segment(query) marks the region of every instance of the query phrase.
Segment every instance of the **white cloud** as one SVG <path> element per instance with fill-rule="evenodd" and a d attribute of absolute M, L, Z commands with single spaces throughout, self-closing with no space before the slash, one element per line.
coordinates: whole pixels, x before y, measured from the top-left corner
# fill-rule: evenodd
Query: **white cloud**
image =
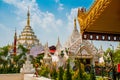
<path fill-rule="evenodd" d="M 12 40 L 10 39 L 9 38 L 9 37 L 14 35 L 14 31 L 11 29 L 0 23 L 0 30 L 1 28 L 0 35 L 1 37 L 0 42 L 0 46 L 2 46 L 12 43 L 10 42 L 12 41 L 14 37 L 12 37 Z M 4 36 L 3 37 L 3 35 L 4 35 Z"/>
<path fill-rule="evenodd" d="M 14 0 L 4 0 L 4 2 L 5 2 L 12 5 L 16 7 L 18 9 L 14 12 L 17 14 L 17 19 L 19 19 L 20 23 L 19 22 L 20 26 L 24 27 L 22 26 L 26 24 L 26 19 L 24 18 L 28 18 L 26 16 L 28 8 L 28 5 L 30 7 L 31 19 L 31 26 L 35 28 L 38 27 L 42 27 L 43 29 L 49 31 L 47 30 L 52 28 L 53 29 L 51 30 L 56 29 L 56 26 L 61 26 L 62 24 L 62 20 L 58 19 L 55 18 L 54 14 L 53 14 L 49 12 L 42 12 L 38 7 L 38 3 L 37 5 L 36 0 L 21 0 L 23 1 L 19 0 L 20 1 Z M 64 9 L 61 7 L 63 6 L 62 4 L 60 9 Z M 51 28 L 47 28 L 50 27 L 51 27 Z"/>
<path fill-rule="evenodd" d="M 4 0 L 4 2 L 5 2 L 16 7 L 16 9 L 15 13 L 17 16 L 17 18 L 19 22 L 18 26 L 20 27 L 17 27 L 18 31 L 21 31 L 17 33 L 20 34 L 20 33 L 23 29 L 26 24 L 26 20 L 27 16 L 28 6 L 30 7 L 30 11 L 31 17 L 30 15 L 31 21 L 31 25 L 34 29 L 35 33 L 37 32 L 37 35 L 40 40 L 42 37 L 44 43 L 46 39 L 47 40 L 51 41 L 51 43 L 55 42 L 56 41 L 58 36 L 60 36 L 61 39 L 61 37 L 65 39 L 66 38 L 70 35 L 73 29 L 74 24 L 73 20 L 74 22 L 74 18 L 76 18 L 77 14 L 77 8 L 75 8 L 71 9 L 71 12 L 66 15 L 67 17 L 65 21 L 60 19 L 57 19 L 54 14 L 47 11 L 46 12 L 42 12 L 39 8 L 37 2 L 36 4 L 36 0 L 21 0 L 23 1 L 19 0 L 21 1 L 11 0 Z M 63 7 L 63 4 L 60 3 L 59 0 L 58 1 L 59 6 L 61 6 L 60 10 L 61 10 L 65 9 L 61 7 Z M 52 35 L 54 36 L 51 36 Z"/>
<path fill-rule="evenodd" d="M 59 3 L 58 10 L 60 11 L 64 9 L 63 4 L 61 3 Z"/>
<path fill-rule="evenodd" d="M 69 14 L 68 12 L 66 15 L 68 20 L 68 25 L 67 23 L 68 28 L 67 26 L 69 32 L 71 33 L 73 29 L 74 23 L 74 19 L 78 17 L 77 16 L 78 8 L 72 8 Z"/>
<path fill-rule="evenodd" d="M 52 43 L 56 41 L 59 33 L 60 32 L 60 28 L 63 27 L 63 21 L 61 19 L 57 19 L 53 13 L 47 12 L 49 11 L 44 12 L 40 10 L 36 1 L 37 0 L 3 0 L 4 2 L 13 6 L 17 9 L 14 11 L 17 17 L 18 22 L 19 22 L 17 26 L 17 27 L 18 36 L 23 29 L 26 24 L 27 15 L 28 7 L 28 5 L 30 9 L 30 13 L 31 17 L 30 15 L 31 22 L 31 26 L 35 32 L 35 35 L 39 36 L 38 37 L 38 39 L 42 39 L 42 40 L 45 44 L 45 40 L 49 40 L 49 42 L 51 38 L 53 42 L 50 43 Z M 54 36 L 51 36 L 52 35 Z M 10 39 L 10 36 L 9 37 Z"/>
<path fill-rule="evenodd" d="M 55 0 L 56 3 L 60 2 L 58 1 L 60 0 Z"/>
<path fill-rule="evenodd" d="M 61 2 L 60 4 L 60 0 L 55 0 L 55 1 L 58 5 L 58 9 L 57 7 L 58 11 L 60 11 L 64 10 L 64 6 Z"/>

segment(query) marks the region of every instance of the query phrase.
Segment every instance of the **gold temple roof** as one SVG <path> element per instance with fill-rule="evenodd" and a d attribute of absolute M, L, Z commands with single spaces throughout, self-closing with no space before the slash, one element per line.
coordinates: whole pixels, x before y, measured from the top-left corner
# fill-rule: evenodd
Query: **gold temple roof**
<path fill-rule="evenodd" d="M 80 26 L 80 30 L 82 34 L 87 32 L 88 33 L 97 33 L 112 34 L 116 34 L 120 35 L 120 6 L 119 8 L 120 4 L 120 0 L 95 0 L 95 1 L 89 10 L 87 11 L 83 8 L 78 10 L 78 19 Z"/>

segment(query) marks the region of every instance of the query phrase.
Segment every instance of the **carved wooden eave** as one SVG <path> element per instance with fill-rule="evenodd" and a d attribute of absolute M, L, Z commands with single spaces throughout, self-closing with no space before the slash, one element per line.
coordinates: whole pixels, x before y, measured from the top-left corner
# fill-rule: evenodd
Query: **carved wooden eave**
<path fill-rule="evenodd" d="M 94 57 L 90 55 L 83 55 L 81 56 L 70 56 L 70 58 L 81 59 L 92 59 Z"/>
<path fill-rule="evenodd" d="M 82 9 L 78 9 L 78 21 L 80 25 L 80 29 L 82 36 L 82 38 L 86 40 L 86 39 L 95 40 L 100 40 L 115 41 L 120 41 L 120 10 L 119 6 L 120 4 L 120 0 L 95 0 L 95 1 L 89 10 L 87 12 L 83 7 Z"/>

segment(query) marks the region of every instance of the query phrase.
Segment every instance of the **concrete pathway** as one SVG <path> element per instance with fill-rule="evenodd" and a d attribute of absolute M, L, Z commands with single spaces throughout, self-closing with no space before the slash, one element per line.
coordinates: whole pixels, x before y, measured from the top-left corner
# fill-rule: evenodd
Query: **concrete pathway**
<path fill-rule="evenodd" d="M 24 80 L 52 80 L 44 77 L 34 77 L 34 74 L 24 74 Z"/>

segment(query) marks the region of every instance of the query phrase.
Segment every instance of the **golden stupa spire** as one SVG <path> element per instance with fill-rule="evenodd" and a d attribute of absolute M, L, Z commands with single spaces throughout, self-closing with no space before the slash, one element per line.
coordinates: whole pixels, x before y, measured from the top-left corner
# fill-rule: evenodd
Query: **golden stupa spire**
<path fill-rule="evenodd" d="M 27 26 L 30 26 L 30 17 L 29 6 L 28 8 L 27 19 Z"/>

